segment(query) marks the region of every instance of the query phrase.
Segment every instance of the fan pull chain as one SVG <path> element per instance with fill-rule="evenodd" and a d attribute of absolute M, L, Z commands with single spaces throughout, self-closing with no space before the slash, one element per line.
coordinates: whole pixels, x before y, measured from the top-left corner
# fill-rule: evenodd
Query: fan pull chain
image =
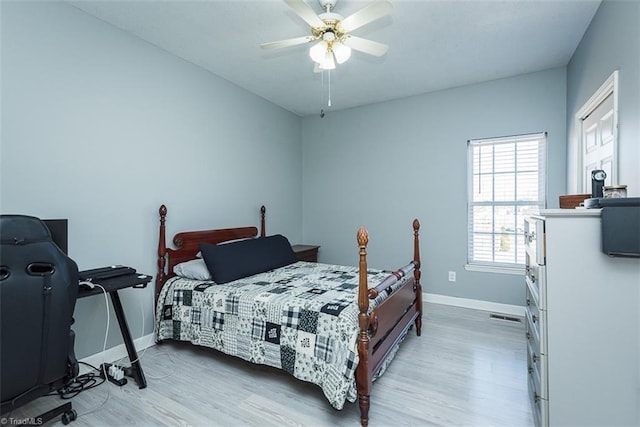
<path fill-rule="evenodd" d="M 328 107 L 331 107 L 331 82 L 330 71 L 327 71 L 328 77 Z"/>
<path fill-rule="evenodd" d="M 331 102 L 331 81 L 330 72 L 331 71 L 327 70 L 327 88 L 328 92 L 327 107 L 331 107 L 332 103 Z M 324 69 L 321 74 L 321 106 L 324 102 L 324 94 L 325 86 Z M 325 112 L 323 108 L 321 108 L 320 113 L 320 117 L 324 119 Z"/>
<path fill-rule="evenodd" d="M 320 117 L 323 119 L 325 114 L 323 109 L 322 106 L 324 103 L 324 71 L 321 71 L 321 83 L 320 102 L 321 108 L 320 113 Z"/>

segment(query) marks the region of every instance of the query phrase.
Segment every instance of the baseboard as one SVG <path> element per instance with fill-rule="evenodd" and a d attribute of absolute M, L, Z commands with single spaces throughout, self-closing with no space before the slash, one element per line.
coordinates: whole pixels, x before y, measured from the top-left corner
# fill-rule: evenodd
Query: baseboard
<path fill-rule="evenodd" d="M 106 350 L 84 358 L 79 361 L 98 367 L 104 362 L 111 363 L 120 359 L 127 357 L 127 352 L 124 344 L 121 344 Z M 153 333 L 134 339 L 134 345 L 138 353 L 143 350 L 151 346 L 155 345 L 155 337 Z M 91 368 L 83 364 L 80 364 L 80 374 L 81 374 L 91 371 Z"/>
<path fill-rule="evenodd" d="M 524 317 L 525 313 L 525 308 L 521 306 L 485 301 L 465 298 L 455 297 L 437 294 L 423 293 L 423 300 L 426 302 L 462 307 L 503 314 L 514 316 Z"/>

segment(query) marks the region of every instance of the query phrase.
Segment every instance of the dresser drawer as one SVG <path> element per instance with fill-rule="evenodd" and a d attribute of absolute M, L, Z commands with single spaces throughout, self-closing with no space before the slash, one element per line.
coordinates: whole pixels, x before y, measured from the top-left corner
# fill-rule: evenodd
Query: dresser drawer
<path fill-rule="evenodd" d="M 528 372 L 530 376 L 532 376 L 535 382 L 537 394 L 544 399 L 548 399 L 547 364 L 547 357 L 535 349 L 528 342 L 527 349 L 527 356 Z"/>
<path fill-rule="evenodd" d="M 533 349 L 538 353 L 543 354 L 547 354 L 546 317 L 546 311 L 542 310 L 539 310 L 533 299 L 528 287 L 527 288 L 527 304 L 525 312 L 527 338 L 528 342 L 532 342 Z"/>
<path fill-rule="evenodd" d="M 537 306 L 542 310 L 546 310 L 547 306 L 546 287 L 546 266 L 532 263 L 529 254 L 527 254 L 527 263 L 525 269 L 525 280 L 528 288 Z"/>
<path fill-rule="evenodd" d="M 539 383 L 531 372 L 528 376 L 528 388 L 529 398 L 532 410 L 535 426 L 539 427 L 542 426 L 548 426 L 548 400 L 541 397 L 539 390 Z"/>
<path fill-rule="evenodd" d="M 546 354 L 546 339 L 545 335 L 535 326 L 540 323 L 532 324 L 532 317 L 529 311 L 525 316 L 526 328 L 526 333 L 527 343 L 535 354 L 539 354 L 542 355 Z"/>
<path fill-rule="evenodd" d="M 545 265 L 545 234 L 544 220 L 540 218 L 530 217 L 526 217 L 524 225 L 525 227 L 524 233 L 525 245 L 525 249 L 527 253 L 531 258 L 532 262 L 539 265 Z"/>

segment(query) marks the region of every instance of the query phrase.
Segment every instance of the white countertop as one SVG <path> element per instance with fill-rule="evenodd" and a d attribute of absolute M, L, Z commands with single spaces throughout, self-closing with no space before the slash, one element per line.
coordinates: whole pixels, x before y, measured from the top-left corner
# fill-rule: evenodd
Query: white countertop
<path fill-rule="evenodd" d="M 601 217 L 601 209 L 594 209 L 576 208 L 574 209 L 543 209 L 537 214 L 532 213 L 531 216 L 556 217 Z"/>

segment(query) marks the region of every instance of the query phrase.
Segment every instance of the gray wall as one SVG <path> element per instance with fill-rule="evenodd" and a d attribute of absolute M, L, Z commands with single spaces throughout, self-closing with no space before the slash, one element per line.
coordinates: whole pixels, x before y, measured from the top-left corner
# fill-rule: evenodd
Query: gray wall
<path fill-rule="evenodd" d="M 618 100 L 619 126 L 618 142 L 619 170 L 619 183 L 628 185 L 629 196 L 640 196 L 640 1 L 605 1 L 601 5 L 567 67 L 567 118 L 568 140 L 568 193 L 575 193 L 577 189 L 577 164 L 579 134 L 580 130 L 576 125 L 575 118 L 576 113 L 615 70 L 619 70 L 619 96 Z"/>
<path fill-rule="evenodd" d="M 123 263 L 155 276 L 158 232 L 158 207 L 164 202 L 168 207 L 167 234 L 182 230 L 258 224 L 260 204 L 267 205 L 269 233 L 283 233 L 296 243 L 302 236 L 300 118 L 205 71 L 65 4 L 46 2 L 2 2 L 2 103 L 0 212 L 27 214 L 45 218 L 69 218 L 69 253 L 82 269 Z M 101 351 L 106 319 L 103 297 L 80 299 L 75 313 L 76 353 L 80 358 Z M 123 290 L 122 300 L 134 338 L 153 331 L 153 284 L 146 290 Z M 107 348 L 122 343 L 113 317 Z"/>
<path fill-rule="evenodd" d="M 432 93 L 329 114 L 322 118 L 316 116 L 303 118 L 303 235 L 305 243 L 321 245 L 320 261 L 341 264 L 355 264 L 357 260 L 356 229 L 364 224 L 370 231 L 369 265 L 383 268 L 397 268 L 409 261 L 412 253 L 412 220 L 415 216 L 421 221 L 423 276 L 424 292 L 510 304 L 524 305 L 523 276 L 465 271 L 467 240 L 467 139 L 548 131 L 548 207 L 558 207 L 558 197 L 565 190 L 566 134 L 566 69 L 561 68 Z M 452 284 L 446 280 L 448 270 L 457 271 L 457 281 Z"/>

